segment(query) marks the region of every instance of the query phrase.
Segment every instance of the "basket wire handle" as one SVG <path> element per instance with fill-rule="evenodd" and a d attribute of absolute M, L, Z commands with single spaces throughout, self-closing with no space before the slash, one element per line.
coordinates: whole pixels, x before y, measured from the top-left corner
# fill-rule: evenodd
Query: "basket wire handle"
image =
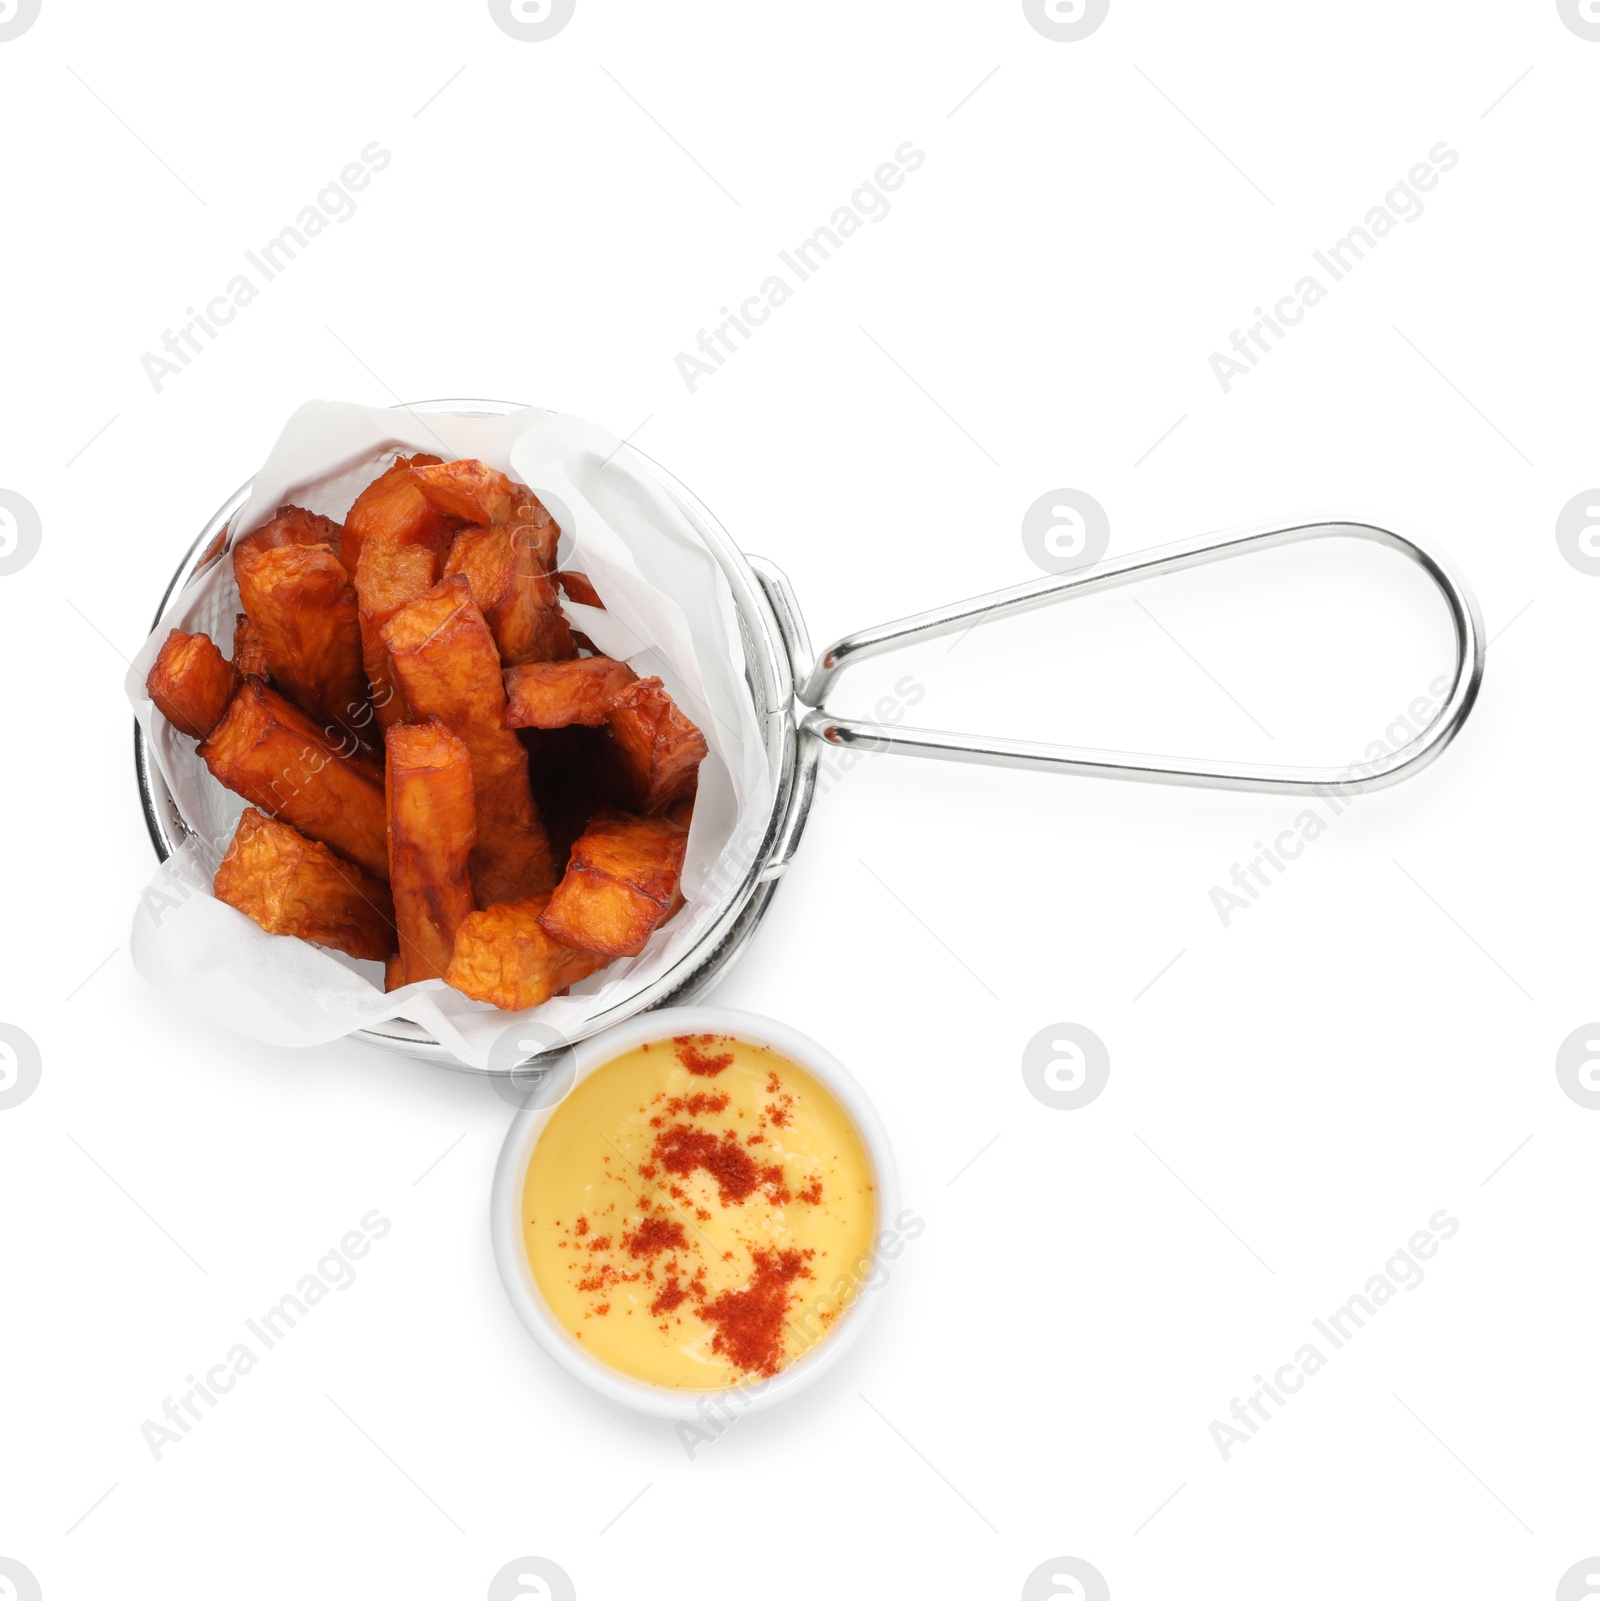
<path fill-rule="evenodd" d="M 1100 562 L 1089 569 L 1039 579 L 844 636 L 821 654 L 797 695 L 803 704 L 815 708 L 804 717 L 802 727 L 828 744 L 936 759 L 1148 782 L 1280 793 L 1357 793 L 1386 787 L 1411 776 L 1438 756 L 1458 731 L 1477 698 L 1484 664 L 1483 622 L 1471 590 L 1446 559 L 1403 533 L 1366 521 L 1325 520 L 1291 524 L 1264 524 L 1207 535 Z M 1431 722 L 1413 739 L 1378 762 L 1335 767 L 1302 767 L 1154 756 L 890 726 L 834 716 L 820 704 L 841 672 L 858 661 L 1064 600 L 1233 557 L 1321 538 L 1355 538 L 1386 546 L 1417 563 L 1437 586 L 1449 608 L 1457 645 L 1451 692 Z"/>

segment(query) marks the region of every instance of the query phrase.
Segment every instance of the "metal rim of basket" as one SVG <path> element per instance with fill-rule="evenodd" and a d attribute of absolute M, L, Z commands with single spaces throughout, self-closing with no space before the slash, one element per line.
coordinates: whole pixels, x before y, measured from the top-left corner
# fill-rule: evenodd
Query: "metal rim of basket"
<path fill-rule="evenodd" d="M 665 974 L 591 1018 L 573 1038 L 574 1044 L 643 1011 L 686 1004 L 704 994 L 745 948 L 791 858 L 815 791 L 817 741 L 799 734 L 794 713 L 794 686 L 810 665 L 804 629 L 782 572 L 761 558 L 746 556 L 700 499 L 652 459 L 628 445 L 678 505 L 728 580 L 740 622 L 746 665 L 746 686 L 759 716 L 764 712 L 766 759 L 774 790 L 760 841 L 740 861 L 715 921 Z M 139 724 L 134 720 L 134 757 L 143 813 L 158 860 L 164 863 L 192 832 L 180 813 Z M 460 1061 L 421 1026 L 397 1017 L 353 1031 L 351 1039 L 479 1076 L 504 1076 Z M 186 552 L 163 595 L 151 627 L 159 626 L 250 494 L 253 480 L 247 480 L 215 513 Z M 396 406 L 404 412 L 499 415 L 530 408 L 500 401 L 447 399 Z"/>

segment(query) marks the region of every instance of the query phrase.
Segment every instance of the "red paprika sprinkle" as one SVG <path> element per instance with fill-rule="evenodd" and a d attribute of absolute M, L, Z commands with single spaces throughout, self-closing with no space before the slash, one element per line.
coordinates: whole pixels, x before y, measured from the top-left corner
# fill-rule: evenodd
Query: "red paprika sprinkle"
<path fill-rule="evenodd" d="M 666 1284 L 657 1294 L 650 1306 L 651 1313 L 658 1315 L 674 1311 L 690 1294 L 680 1283 L 677 1275 L 670 1275 Z"/>
<path fill-rule="evenodd" d="M 733 1063 L 732 1052 L 711 1054 L 701 1050 L 699 1046 L 714 1044 L 720 1037 L 708 1034 L 697 1037 L 692 1035 L 675 1037 L 674 1042 L 680 1062 L 692 1074 L 699 1076 L 714 1076 Z"/>
<path fill-rule="evenodd" d="M 682 1224 L 675 1220 L 649 1215 L 643 1219 L 633 1235 L 624 1236 L 623 1242 L 632 1257 L 652 1259 L 668 1249 L 687 1249 L 688 1242 Z"/>
<path fill-rule="evenodd" d="M 761 1168 L 740 1145 L 732 1131 L 725 1131 L 721 1137 L 685 1124 L 678 1124 L 656 1136 L 653 1153 L 656 1161 L 670 1173 L 686 1174 L 697 1168 L 703 1169 L 716 1181 L 723 1204 L 746 1201 L 761 1186 L 775 1187 L 781 1184 L 783 1170 L 779 1164 Z"/>
<path fill-rule="evenodd" d="M 781 1362 L 785 1321 L 791 1298 L 789 1287 L 796 1278 L 810 1276 L 800 1251 L 761 1249 L 752 1252 L 754 1271 L 746 1288 L 725 1292 L 698 1310 L 698 1315 L 717 1329 L 711 1347 L 737 1368 L 769 1377 L 777 1373 Z"/>
<path fill-rule="evenodd" d="M 686 1114 L 693 1116 L 724 1111 L 730 1102 L 727 1093 L 712 1093 L 698 1092 L 688 1097 L 672 1097 L 666 1101 L 666 1111 L 672 1115 Z"/>

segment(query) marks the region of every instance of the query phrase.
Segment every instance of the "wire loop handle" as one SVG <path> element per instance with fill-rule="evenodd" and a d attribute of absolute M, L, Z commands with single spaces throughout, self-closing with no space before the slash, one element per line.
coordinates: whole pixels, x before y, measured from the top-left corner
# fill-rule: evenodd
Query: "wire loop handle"
<path fill-rule="evenodd" d="M 1484 665 L 1483 624 L 1474 595 L 1447 560 L 1408 535 L 1365 520 L 1321 520 L 1290 524 L 1262 524 L 1199 537 L 1104 561 L 1086 570 L 1050 576 L 867 629 L 838 640 L 821 654 L 797 695 L 810 708 L 801 726 L 828 744 L 935 759 L 1159 783 L 1292 794 L 1316 792 L 1350 794 L 1385 788 L 1414 774 L 1437 757 L 1457 733 L 1477 698 Z M 1448 605 L 1455 634 L 1456 662 L 1450 691 L 1435 717 L 1416 737 L 1380 761 L 1337 767 L 1301 767 L 1163 757 L 881 725 L 832 715 L 821 703 L 841 672 L 858 661 L 1068 599 L 1255 552 L 1322 538 L 1355 538 L 1383 545 L 1414 561 L 1433 581 Z"/>

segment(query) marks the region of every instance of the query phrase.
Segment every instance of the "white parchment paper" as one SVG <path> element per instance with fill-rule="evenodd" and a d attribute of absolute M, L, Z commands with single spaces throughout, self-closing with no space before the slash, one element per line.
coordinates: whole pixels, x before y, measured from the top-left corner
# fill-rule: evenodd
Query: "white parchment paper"
<path fill-rule="evenodd" d="M 502 416 L 427 414 L 318 401 L 291 416 L 228 532 L 232 541 L 266 522 L 280 504 L 293 503 L 342 521 L 357 494 L 401 453 L 480 458 L 534 488 L 563 527 L 563 563 L 588 573 L 606 610 L 564 603 L 573 625 L 642 676 L 656 675 L 708 740 L 682 878 L 687 905 L 636 957 L 621 960 L 525 1016 L 574 1038 L 590 1019 L 653 981 L 685 953 L 711 923 L 733 840 L 758 836 L 772 797 L 761 732 L 749 693 L 734 599 L 721 569 L 676 503 L 637 455 L 601 428 L 534 408 Z M 134 660 L 126 692 L 192 837 L 153 876 L 134 915 L 130 950 L 146 979 L 217 1022 L 271 1044 L 303 1046 L 324 1043 L 386 1018 L 403 1017 L 421 1025 L 466 1065 L 482 1068 L 514 1016 L 460 995 L 435 979 L 385 995 L 381 967 L 266 931 L 211 895 L 211 880 L 245 803 L 215 782 L 195 753 L 195 744 L 157 714 L 145 691 L 146 676 L 170 628 L 205 632 L 229 655 L 238 596 L 229 559 L 212 562 L 182 590 Z"/>

